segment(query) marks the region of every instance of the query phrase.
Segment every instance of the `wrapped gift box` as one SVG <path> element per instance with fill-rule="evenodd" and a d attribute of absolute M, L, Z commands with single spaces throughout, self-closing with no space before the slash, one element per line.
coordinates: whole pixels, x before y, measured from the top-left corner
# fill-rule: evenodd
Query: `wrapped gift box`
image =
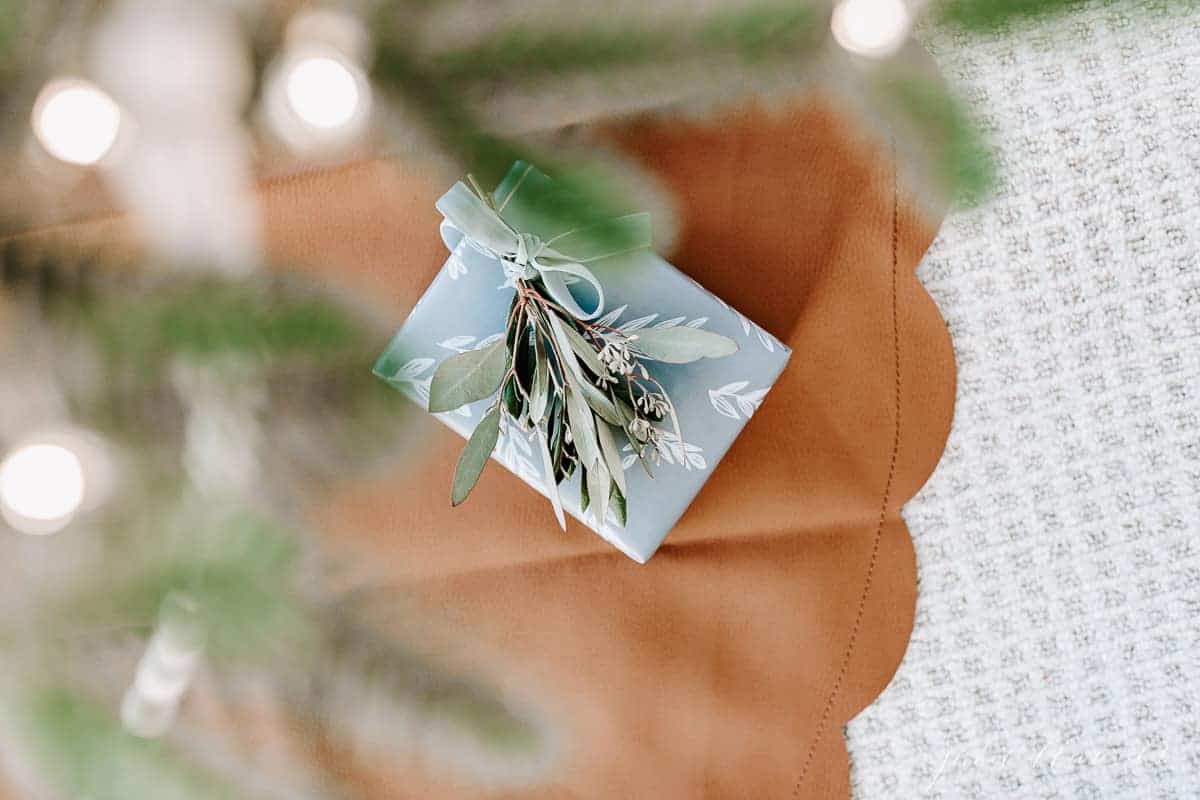
<path fill-rule="evenodd" d="M 668 433 L 652 479 L 637 463 L 631 446 L 622 436 L 618 441 L 625 455 L 628 519 L 623 527 L 611 515 L 601 527 L 580 510 L 578 472 L 559 486 L 563 508 L 633 559 L 643 564 L 657 549 L 761 403 L 789 359 L 791 351 L 780 341 L 651 251 L 644 248 L 588 264 L 604 289 L 604 311 L 597 321 L 630 333 L 642 328 L 699 327 L 732 338 L 740 347 L 734 355 L 682 364 L 648 362 L 654 377 L 663 385 L 675 405 L 684 439 Z M 374 367 L 375 374 L 426 408 L 432 376 L 443 358 L 495 342 L 502 334 L 514 290 L 507 282 L 498 260 L 474 248 L 454 226 L 443 222 L 442 233 L 451 254 Z M 537 490 L 546 495 L 538 435 L 505 418 L 493 457 Z M 549 179 L 520 165 L 501 184 L 492 196 L 506 198 L 504 217 L 516 227 L 548 238 L 556 232 L 536 229 L 544 224 L 521 203 Z M 468 438 L 492 401 L 487 399 L 435 416 L 462 436 Z M 555 524 L 549 508 L 546 525 Z"/>

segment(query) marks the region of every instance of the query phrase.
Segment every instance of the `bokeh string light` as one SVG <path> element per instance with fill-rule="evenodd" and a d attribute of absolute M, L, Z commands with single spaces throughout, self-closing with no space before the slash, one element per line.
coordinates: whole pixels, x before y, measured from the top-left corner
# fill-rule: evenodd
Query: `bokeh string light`
<path fill-rule="evenodd" d="M 276 135 L 295 152 L 305 154 L 342 148 L 354 142 L 363 131 L 369 118 L 372 104 L 371 88 L 363 68 L 367 37 L 359 22 L 351 16 L 328 10 L 301 12 L 289 24 L 284 49 L 271 71 L 264 98 L 265 116 Z"/>
<path fill-rule="evenodd" d="M 77 79 L 62 78 L 49 82 L 39 94 L 33 108 L 32 125 L 37 140 L 50 155 L 66 163 L 83 166 L 95 164 L 110 152 L 117 139 L 121 122 L 121 110 L 115 101 L 100 88 L 89 82 Z"/>
<path fill-rule="evenodd" d="M 287 75 L 286 93 L 290 105 L 300 119 L 316 128 L 331 129 L 346 125 L 352 121 L 361 102 L 359 87 L 354 75 L 347 66 L 334 58 L 324 57 L 313 57 L 300 60 L 292 66 Z"/>
<path fill-rule="evenodd" d="M 59 531 L 69 523 L 84 501 L 86 486 L 82 462 L 74 452 L 59 444 L 39 442 L 23 445 L 13 450 L 0 465 L 0 511 L 9 525 L 22 532 L 32 534 L 49 534 Z"/>
<path fill-rule="evenodd" d="M 882 59 L 895 54 L 907 39 L 912 23 L 911 15 L 903 0 L 843 0 L 834 7 L 831 23 L 832 34 L 839 45 L 849 52 L 865 57 Z"/>

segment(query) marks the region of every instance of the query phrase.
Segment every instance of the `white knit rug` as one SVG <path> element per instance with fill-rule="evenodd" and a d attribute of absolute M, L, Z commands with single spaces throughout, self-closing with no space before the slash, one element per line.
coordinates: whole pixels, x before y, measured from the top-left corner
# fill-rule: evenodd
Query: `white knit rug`
<path fill-rule="evenodd" d="M 883 696 L 848 727 L 855 798 L 1200 798 L 1200 43 L 1200 10 L 1164 12 L 1115 1 L 1095 2 L 1061 19 L 987 38 L 931 32 L 924 38 L 948 78 L 959 86 L 998 147 L 1003 186 L 989 205 L 950 216 L 919 272 L 950 325 L 960 367 L 956 421 L 941 466 L 926 488 L 905 510 L 919 559 L 917 623 L 904 664 Z"/>

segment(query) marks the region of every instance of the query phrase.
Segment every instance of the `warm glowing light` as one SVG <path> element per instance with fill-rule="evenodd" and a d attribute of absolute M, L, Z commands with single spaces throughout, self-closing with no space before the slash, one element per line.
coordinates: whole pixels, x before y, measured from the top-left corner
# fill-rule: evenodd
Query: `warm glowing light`
<path fill-rule="evenodd" d="M 305 58 L 291 66 L 286 76 L 286 93 L 289 104 L 299 118 L 312 126 L 323 129 L 339 128 L 350 124 L 355 118 L 361 102 L 361 94 L 358 80 L 350 68 L 336 59 L 322 56 Z"/>
<path fill-rule="evenodd" d="M 874 58 L 881 58 L 891 55 L 899 49 L 907 37 L 911 23 L 910 13 L 902 0 L 843 0 L 834 8 L 831 25 L 834 37 L 843 48 L 853 53 Z"/>
<path fill-rule="evenodd" d="M 327 8 L 301 10 L 288 22 L 280 55 L 267 71 L 261 107 L 265 119 L 279 139 L 294 152 L 307 158 L 336 156 L 354 147 L 366 129 L 371 115 L 372 97 L 371 86 L 362 66 L 370 60 L 369 35 L 358 18 L 346 12 Z"/>
<path fill-rule="evenodd" d="M 35 135 L 46 151 L 59 160 L 78 165 L 88 165 L 96 163 L 108 153 L 116 141 L 120 126 L 121 114 L 119 107 L 109 96 L 96 86 L 85 81 L 72 79 L 60 79 L 47 84 L 40 93 L 35 103 L 32 120 Z"/>
<path fill-rule="evenodd" d="M 10 524 L 26 533 L 43 534 L 55 532 L 66 525 L 83 502 L 85 486 L 82 464 L 75 452 L 56 444 L 39 443 L 24 446 L 11 453 L 0 465 L 0 509 Z"/>

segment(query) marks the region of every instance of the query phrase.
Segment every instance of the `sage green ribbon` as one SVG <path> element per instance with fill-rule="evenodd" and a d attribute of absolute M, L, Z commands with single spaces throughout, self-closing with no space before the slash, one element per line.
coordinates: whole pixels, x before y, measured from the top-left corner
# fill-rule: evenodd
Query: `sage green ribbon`
<path fill-rule="evenodd" d="M 540 278 L 551 298 L 569 313 L 581 320 L 592 320 L 604 311 L 604 292 L 602 284 L 587 264 L 649 246 L 650 242 L 649 216 L 643 213 L 626 215 L 600 224 L 630 244 L 615 251 L 599 252 L 595 235 L 589 236 L 590 226 L 566 231 L 544 240 L 532 233 L 518 231 L 493 208 L 463 183 L 459 182 L 436 202 L 436 207 L 444 216 L 443 237 L 450 241 L 449 233 L 458 233 L 471 248 L 499 262 L 509 284 L 515 285 L 515 281 Z M 581 307 L 568 287 L 568 276 L 589 283 L 596 295 L 595 307 L 589 311 Z"/>

